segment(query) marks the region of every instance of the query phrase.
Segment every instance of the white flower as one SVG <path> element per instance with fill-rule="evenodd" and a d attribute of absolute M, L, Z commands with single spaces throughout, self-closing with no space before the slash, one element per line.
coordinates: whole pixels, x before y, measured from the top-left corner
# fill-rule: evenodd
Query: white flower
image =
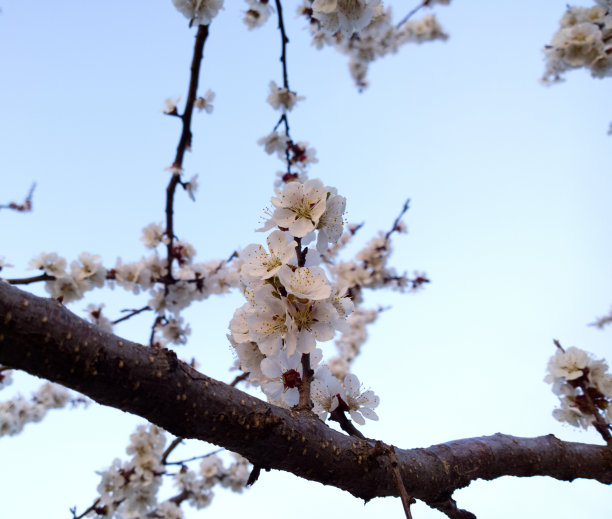
<path fill-rule="evenodd" d="M 84 252 L 79 255 L 78 261 L 73 261 L 71 264 L 71 273 L 72 277 L 80 282 L 84 282 L 87 289 L 95 287 L 103 287 L 106 277 L 106 269 L 102 266 L 100 255 L 94 255 Z"/>
<path fill-rule="evenodd" d="M 164 228 L 161 223 L 152 223 L 142 229 L 143 233 L 140 239 L 144 244 L 148 248 L 152 249 L 156 247 L 160 243 L 164 240 Z"/>
<path fill-rule="evenodd" d="M 196 24 L 203 25 L 208 25 L 218 12 L 223 6 L 223 0 L 172 0 L 175 7 L 186 17 L 190 19 L 190 25 Z"/>
<path fill-rule="evenodd" d="M 270 81 L 270 93 L 266 101 L 276 110 L 280 110 L 283 112 L 291 111 L 298 101 L 303 100 L 304 96 L 297 96 L 296 93 L 285 88 L 278 87 L 274 81 Z"/>
<path fill-rule="evenodd" d="M 146 266 L 142 261 L 123 264 L 121 259 L 118 257 L 114 270 L 115 279 L 118 285 L 137 294 L 139 293 L 142 284 L 146 284 L 150 285 L 150 273 Z"/>
<path fill-rule="evenodd" d="M 112 333 L 113 330 L 111 321 L 107 317 L 102 314 L 102 310 L 105 304 L 96 304 L 91 303 L 85 309 L 91 322 L 103 330 Z"/>
<path fill-rule="evenodd" d="M 568 381 L 574 380 L 583 376 L 585 368 L 591 365 L 592 359 L 588 353 L 576 347 L 571 347 L 564 351 L 557 349 L 554 356 L 549 360 L 548 367 L 549 375 L 544 379 L 548 382 L 552 382 L 556 378 L 562 378 Z"/>
<path fill-rule="evenodd" d="M 338 407 L 339 403 L 338 397 L 342 390 L 341 383 L 329 370 L 326 366 L 322 366 L 315 371 L 314 379 L 311 383 L 311 398 L 314 405 L 313 412 L 318 415 L 321 420 L 325 421 L 328 415 Z"/>
<path fill-rule="evenodd" d="M 87 288 L 87 282 L 75 278 L 71 275 L 63 275 L 60 277 L 56 277 L 56 279 L 45 283 L 45 289 L 51 296 L 51 297 L 56 299 L 61 298 L 66 303 L 80 299 L 83 297 L 83 293 Z"/>
<path fill-rule="evenodd" d="M 331 303 L 327 301 L 318 301 L 302 303 L 296 301 L 287 306 L 291 319 L 295 326 L 291 328 L 290 333 L 295 330 L 295 346 L 298 351 L 302 353 L 309 353 L 314 350 L 316 344 L 315 340 L 323 342 L 333 339 L 335 333 L 335 329 L 333 324 L 338 318 L 337 312 Z M 294 353 L 288 344 L 287 349 L 289 354 Z M 291 346 L 294 341 L 290 341 Z"/>
<path fill-rule="evenodd" d="M 320 267 L 302 267 L 293 269 L 287 265 L 283 265 L 279 271 L 278 276 L 288 294 L 291 294 L 298 298 L 313 300 L 320 300 L 327 299 L 331 294 L 331 287 L 328 282 L 324 270 Z"/>
<path fill-rule="evenodd" d="M 198 179 L 199 174 L 195 174 L 197 175 L 192 176 L 190 180 L 186 183 L 184 184 L 184 188 L 185 188 L 188 194 L 188 195 L 192 201 L 195 201 L 195 194 L 197 191 L 199 186 Z"/>
<path fill-rule="evenodd" d="M 372 410 L 379 405 L 379 397 L 375 395 L 373 391 L 369 390 L 362 393 L 360 391 L 360 384 L 358 378 L 352 374 L 347 374 L 342 385 L 344 390 L 342 397 L 348 407 L 351 418 L 360 425 L 365 425 L 364 417 L 373 420 L 378 420 L 378 415 Z"/>
<path fill-rule="evenodd" d="M 200 473 L 204 478 L 208 480 L 212 480 L 222 474 L 223 470 L 223 465 L 222 460 L 215 454 L 203 458 L 200 464 Z"/>
<path fill-rule="evenodd" d="M 212 103 L 215 98 L 215 93 L 208 89 L 203 97 L 198 97 L 195 101 L 195 107 L 200 111 L 205 110 L 208 114 L 212 113 L 214 107 L 213 107 Z"/>
<path fill-rule="evenodd" d="M 315 229 L 321 216 L 325 211 L 326 205 L 327 191 L 319 179 L 307 180 L 304 184 L 297 182 L 291 182 L 286 184 L 279 196 L 271 199 L 275 209 L 271 217 L 259 231 L 268 230 L 276 226 L 288 230 L 294 236 L 300 238 L 304 236 Z"/>
<path fill-rule="evenodd" d="M 157 519 L 183 519 L 183 514 L 180 506 L 171 501 L 165 501 L 158 506 L 153 515 Z"/>
<path fill-rule="evenodd" d="M 262 26 L 268 19 L 274 10 L 269 0 L 246 0 L 250 8 L 245 13 L 244 22 L 250 30 Z"/>
<path fill-rule="evenodd" d="M 29 262 L 29 269 L 38 269 L 43 270 L 45 274 L 58 277 L 65 275 L 66 264 L 66 260 L 58 256 L 57 253 L 41 253 L 40 255 Z"/>
<path fill-rule="evenodd" d="M 342 234 L 344 221 L 343 216 L 346 206 L 346 198 L 336 194 L 332 194 L 326 201 L 326 210 L 321 216 L 318 223 L 317 228 L 319 232 L 317 243 L 317 250 L 322 254 L 326 252 L 329 243 L 336 243 Z"/>
<path fill-rule="evenodd" d="M 252 340 L 248 330 L 247 311 L 251 308 L 248 303 L 235 310 L 234 314 L 230 322 L 229 327 L 232 338 L 237 344 L 247 343 Z"/>
<path fill-rule="evenodd" d="M 277 355 L 265 358 L 261 363 L 261 372 L 266 378 L 261 382 L 262 389 L 271 401 L 291 407 L 297 405 L 299 401 L 299 388 L 302 383 L 302 376 L 301 355 L 298 351 L 288 356 L 286 352 L 280 351 Z"/>
<path fill-rule="evenodd" d="M 249 477 L 251 470 L 248 460 L 233 452 L 236 462 L 231 464 L 227 470 L 226 477 L 222 481 L 222 486 L 231 488 L 232 491 L 237 492 L 241 492 L 245 487 Z"/>
<path fill-rule="evenodd" d="M 156 324 L 155 329 L 156 332 L 161 332 L 162 336 L 158 342 L 163 346 L 164 346 L 170 343 L 178 345 L 182 345 L 187 343 L 187 338 L 191 333 L 191 329 L 189 324 L 183 325 L 183 318 L 179 316 L 170 318 L 163 322 Z"/>
<path fill-rule="evenodd" d="M 366 27 L 372 19 L 375 13 L 374 8 L 380 4 L 380 0 L 315 0 L 312 4 L 313 13 L 313 17 L 319 21 L 323 30 L 330 34 L 340 31 L 346 36 L 350 36 Z"/>
<path fill-rule="evenodd" d="M 270 251 L 270 255 L 267 254 L 265 250 L 261 245 L 253 244 L 246 247 L 240 254 L 244 262 L 241 269 L 241 274 L 260 279 L 267 279 L 276 275 L 282 265 L 286 264 L 295 254 L 296 242 L 290 238 L 288 234 L 282 231 L 276 230 L 271 233 L 267 238 L 268 247 Z"/>
<path fill-rule="evenodd" d="M 190 244 L 184 241 L 180 240 L 175 242 L 174 243 L 173 250 L 173 254 L 176 259 L 181 266 L 185 264 L 190 264 L 196 253 L 195 248 Z"/>
<path fill-rule="evenodd" d="M 247 318 L 249 334 L 258 345 L 262 353 L 268 356 L 273 356 L 279 352 L 286 337 L 288 340 L 293 339 L 293 343 L 287 344 L 287 349 L 291 352 L 295 349 L 294 334 L 289 334 L 289 328 L 291 324 L 288 320 L 287 315 L 286 302 L 274 296 L 275 293 L 270 285 L 265 285 L 255 293 L 255 299 L 257 306 L 249 314 Z"/>
<path fill-rule="evenodd" d="M 280 154 L 284 154 L 286 150 L 289 139 L 285 133 L 280 133 L 275 130 L 266 136 L 258 139 L 257 144 L 264 146 L 264 150 L 269 154 L 276 153 Z"/>
<path fill-rule="evenodd" d="M 160 110 L 162 113 L 169 114 L 176 114 L 177 112 L 177 105 L 181 98 L 181 96 L 177 96 L 176 98 L 167 98 L 164 100 L 165 106 Z"/>

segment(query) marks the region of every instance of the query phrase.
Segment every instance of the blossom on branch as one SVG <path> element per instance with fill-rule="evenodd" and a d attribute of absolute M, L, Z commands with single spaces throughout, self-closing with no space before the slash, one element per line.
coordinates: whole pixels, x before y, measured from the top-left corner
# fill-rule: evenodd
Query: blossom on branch
<path fill-rule="evenodd" d="M 175 7 L 180 12 L 186 17 L 190 19 L 190 26 L 195 24 L 202 25 L 208 25 L 223 7 L 223 0 L 172 0 Z"/>
<path fill-rule="evenodd" d="M 284 113 L 293 109 L 297 102 L 305 98 L 302 96 L 298 96 L 295 92 L 291 91 L 287 88 L 282 87 L 278 87 L 274 81 L 270 81 L 270 93 L 266 101 L 276 110 L 280 110 Z"/>

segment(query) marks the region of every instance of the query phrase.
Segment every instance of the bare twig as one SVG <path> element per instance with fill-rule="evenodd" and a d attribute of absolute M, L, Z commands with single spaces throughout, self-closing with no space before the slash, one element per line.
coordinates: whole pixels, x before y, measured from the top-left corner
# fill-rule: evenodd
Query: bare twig
<path fill-rule="evenodd" d="M 139 309 L 131 310 L 122 310 L 125 311 L 129 311 L 130 313 L 124 316 L 113 321 L 112 322 L 113 326 L 114 325 L 127 320 L 134 316 L 139 314 L 145 311 L 152 310 L 152 308 L 147 305 Z"/>
<path fill-rule="evenodd" d="M 56 278 L 45 273 L 39 275 L 26 278 L 19 278 L 9 279 L 5 280 L 10 284 L 15 285 L 23 285 L 37 282 L 46 281 L 52 281 L 56 279 Z"/>
<path fill-rule="evenodd" d="M 186 459 L 174 462 L 165 461 L 164 465 L 183 465 L 192 461 L 206 458 L 221 452 L 226 449 L 221 448 L 213 451 L 206 454 L 196 456 Z M 177 438 L 176 440 L 181 440 L 184 438 Z"/>
<path fill-rule="evenodd" d="M 400 227 L 399 226 L 401 219 L 408 210 L 409 209 L 410 199 L 407 199 L 404 204 L 399 214 L 394 221 L 392 226 L 390 230 L 385 234 L 385 240 L 389 240 L 390 236 L 395 232 L 399 231 Z"/>
<path fill-rule="evenodd" d="M 9 204 L 0 205 L 0 209 L 8 209 L 13 210 L 19 212 L 28 212 L 32 210 L 32 199 L 34 190 L 36 186 L 36 183 L 33 183 L 26 197 L 22 203 L 13 202 L 7 203 Z"/>
<path fill-rule="evenodd" d="M 410 506 L 416 502 L 415 499 L 408 495 L 408 494 L 402 479 L 397 458 L 394 447 L 391 444 L 388 448 L 388 454 L 391 461 L 391 465 L 393 473 L 397 486 L 405 513 L 407 519 L 412 519 L 412 516 Z"/>
<path fill-rule="evenodd" d="M 77 516 L 76 513 L 76 506 L 70 509 L 71 512 L 73 516 L 73 519 L 81 519 L 85 517 L 88 513 L 96 509 L 98 505 L 100 502 L 100 498 L 98 498 L 83 512 L 81 514 Z"/>

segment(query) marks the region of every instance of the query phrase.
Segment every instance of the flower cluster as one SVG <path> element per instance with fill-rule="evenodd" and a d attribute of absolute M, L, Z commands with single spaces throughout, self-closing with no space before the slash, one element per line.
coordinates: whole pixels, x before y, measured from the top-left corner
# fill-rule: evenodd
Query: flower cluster
<path fill-rule="evenodd" d="M 99 504 L 93 513 L 106 517 L 120 517 L 124 519 L 134 519 L 145 516 L 157 508 L 157 493 L 161 485 L 163 470 L 162 457 L 166 441 L 164 431 L 153 425 L 146 426 L 142 425 L 130 436 L 130 444 L 125 451 L 133 457 L 128 461 L 114 460 L 109 468 L 99 473 L 102 477 L 97 489 L 99 496 Z"/>
<path fill-rule="evenodd" d="M 576 347 L 571 347 L 566 350 L 559 348 L 549 361 L 545 381 L 552 384 L 552 390 L 560 399 L 561 406 L 553 411 L 553 416 L 558 420 L 579 427 L 586 428 L 596 422 L 598 416 L 610 425 L 612 421 L 612 375 L 608 371 L 608 366 L 604 359 L 596 359 L 588 353 Z"/>
<path fill-rule="evenodd" d="M 181 496 L 180 500 L 170 500 L 159 503 L 157 494 L 161 486 L 163 476 L 168 475 L 164 458 L 166 441 L 165 432 L 155 425 L 139 425 L 131 437 L 126 452 L 133 457 L 126 461 L 115 459 L 109 468 L 100 472 L 101 481 L 97 489 L 99 495 L 96 506 L 87 514 L 91 517 L 101 517 L 121 519 L 135 519 L 143 517 L 153 517 L 167 519 L 182 519 L 183 515 L 179 504 L 184 501 L 199 510 L 210 503 L 214 495 L 211 489 L 218 484 L 240 493 L 245 487 L 249 474 L 249 464 L 247 460 L 238 455 L 234 454 L 235 461 L 226 468 L 221 459 L 214 454 L 203 457 L 197 472 L 183 464 L 178 472 L 172 476 Z"/>
<path fill-rule="evenodd" d="M 305 3 L 298 9 L 298 13 L 308 17 L 314 45 L 319 49 L 326 45 L 335 47 L 339 51 L 349 56 L 349 71 L 359 89 L 364 89 L 368 86 L 367 75 L 369 64 L 376 59 L 395 52 L 405 43 L 420 43 L 436 40 L 444 40 L 448 38 L 434 14 L 427 14 L 418 20 L 406 20 L 398 25 L 393 22 L 390 8 L 386 8 L 377 0 L 372 1 L 358 0 L 348 2 L 324 0 L 315 0 L 311 8 Z M 448 4 L 451 0 L 425 1 L 423 7 L 430 7 L 436 4 Z"/>
<path fill-rule="evenodd" d="M 589 69 L 593 77 L 602 78 L 612 76 L 612 16 L 610 12 L 612 1 L 598 1 L 599 5 L 588 8 L 568 6 L 567 10 L 560 21 L 560 27 L 553 37 L 551 43 L 544 48 L 546 67 L 542 80 L 546 83 L 561 81 L 561 74 L 571 69 L 585 67 Z"/>
<path fill-rule="evenodd" d="M 54 278 L 45 282 L 45 289 L 55 298 L 63 298 L 64 302 L 74 301 L 83 297 L 84 292 L 103 286 L 106 278 L 107 271 L 102 265 L 100 256 L 83 252 L 76 261 L 72 261 L 69 272 L 66 268 L 67 264 L 65 259 L 60 257 L 55 253 L 43 253 L 29 262 L 30 268 L 42 270 L 45 274 Z"/>
<path fill-rule="evenodd" d="M 187 496 L 186 502 L 198 510 L 209 505 L 214 496 L 212 488 L 218 484 L 235 492 L 240 493 L 244 490 L 250 473 L 250 466 L 248 460 L 237 454 L 233 453 L 234 462 L 226 467 L 220 457 L 215 454 L 204 457 L 201 462 L 198 471 L 191 470 L 186 465 L 182 465 L 180 471 L 174 475 L 174 484 L 180 492 Z"/>
<path fill-rule="evenodd" d="M 298 181 L 289 182 L 271 201 L 274 209 L 260 231 L 272 231 L 267 238 L 267 248 L 253 243 L 238 254 L 241 264 L 240 274 L 247 303 L 237 309 L 231 322 L 229 339 L 236 351 L 241 369 L 249 374 L 249 382 L 260 385 L 270 402 L 286 407 L 295 407 L 300 401 L 300 390 L 304 381 L 303 355 L 308 354 L 308 369 L 315 370 L 322 358 L 322 353 L 316 344 L 333 340 L 336 331 L 349 332 L 347 320 L 353 310 L 353 302 L 341 286 L 331 283 L 320 263 L 322 253 L 342 236 L 345 200 L 334 188 L 326 187 L 317 178 L 302 183 Z M 325 407 L 330 412 L 337 408 L 350 413 L 355 420 L 362 424 L 363 416 L 373 419 L 377 418 L 371 409 L 379 402 L 373 394 L 357 394 L 353 378 L 336 379 L 328 368 L 322 367 L 316 371 L 313 383 L 317 381 L 317 396 L 328 386 L 336 392 L 328 398 L 336 404 Z M 303 245 L 315 240 L 316 235 L 317 252 L 302 250 Z M 326 416 L 322 412 L 318 413 L 323 420 Z"/>
<path fill-rule="evenodd" d="M 379 405 L 379 399 L 370 389 L 362 393 L 360 382 L 354 374 L 347 374 L 342 382 L 323 365 L 315 373 L 315 378 L 312 384 L 311 393 L 314 405 L 313 411 L 324 421 L 329 414 L 333 414 L 336 410 L 348 412 L 353 420 L 360 425 L 365 425 L 364 417 L 373 420 L 378 420 L 378 416 L 373 409 Z"/>
<path fill-rule="evenodd" d="M 4 402 L 0 402 L 0 436 L 19 434 L 27 423 L 37 422 L 41 421 L 50 409 L 58 409 L 64 407 L 70 400 L 70 393 L 62 386 L 50 383 L 45 383 L 33 394 L 30 400 L 26 399 L 19 395 L 12 399 Z M 0 372 L 0 389 L 11 383 L 11 377 L 10 373 Z"/>
<path fill-rule="evenodd" d="M 375 9 L 380 6 L 382 0 L 314 0 L 311 7 L 312 11 L 312 16 L 319 22 L 321 29 L 331 35 L 339 31 L 346 37 L 350 37 L 352 34 L 360 31 L 370 23 L 375 13 Z"/>

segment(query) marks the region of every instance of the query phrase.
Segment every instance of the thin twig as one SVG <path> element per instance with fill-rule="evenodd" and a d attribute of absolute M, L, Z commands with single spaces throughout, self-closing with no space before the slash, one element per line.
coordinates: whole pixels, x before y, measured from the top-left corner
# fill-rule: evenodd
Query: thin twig
<path fill-rule="evenodd" d="M 85 517 L 88 513 L 96 509 L 97 506 L 100 502 L 100 498 L 99 498 L 95 500 L 93 504 L 88 507 L 84 512 L 77 516 L 76 513 L 76 507 L 70 509 L 73 515 L 73 519 L 81 519 Z"/>
<path fill-rule="evenodd" d="M 56 279 L 56 278 L 45 273 L 39 275 L 26 278 L 20 278 L 8 279 L 6 280 L 9 284 L 14 285 L 23 285 L 37 282 L 46 281 L 52 281 Z"/>
<path fill-rule="evenodd" d="M 362 439 L 367 439 L 354 425 L 346 416 L 342 410 L 341 411 L 338 407 L 330 413 L 330 420 L 338 422 L 341 428 L 350 435 Z"/>
<path fill-rule="evenodd" d="M 409 507 L 416 502 L 415 499 L 408 495 L 407 491 L 404 484 L 399 467 L 399 463 L 394 448 L 391 444 L 388 448 L 388 454 L 391 461 L 391 465 L 396 484 L 398 489 L 404 510 L 407 519 L 412 519 L 412 515 Z"/>
<path fill-rule="evenodd" d="M 28 212 L 32 210 L 32 199 L 34 190 L 36 186 L 35 181 L 30 188 L 29 192 L 24 200 L 21 204 L 15 202 L 11 202 L 7 204 L 0 205 L 0 209 L 9 209 L 14 210 L 20 212 Z"/>
<path fill-rule="evenodd" d="M 403 17 L 400 22 L 397 23 L 396 28 L 397 29 L 402 28 L 400 27 L 404 24 L 421 9 L 426 6 L 430 3 L 430 0 L 424 0 L 422 3 L 414 8 Z"/>
<path fill-rule="evenodd" d="M 399 214 L 394 221 L 392 226 L 390 230 L 385 234 L 385 240 L 388 241 L 393 232 L 399 231 L 399 224 L 403 215 L 409 210 L 410 199 L 407 199 L 404 204 Z"/>
<path fill-rule="evenodd" d="M 176 437 L 178 438 L 175 438 L 164 452 L 162 456 L 161 462 L 162 466 L 167 464 L 167 459 L 169 455 L 184 439 L 185 438 L 180 437 Z"/>
<path fill-rule="evenodd" d="M 200 25 L 197 32 L 191 68 L 191 74 L 186 104 L 184 112 L 180 117 L 182 121 L 182 131 L 177 148 L 176 155 L 172 167 L 173 173 L 166 190 L 166 227 L 165 234 L 168 240 L 167 247 L 167 272 L 166 277 L 169 282 L 173 281 L 172 272 L 172 262 L 174 258 L 174 227 L 173 210 L 174 196 L 177 186 L 180 182 L 180 172 L 182 171 L 184 155 L 187 149 L 191 147 L 192 140 L 191 123 L 195 100 L 196 100 L 200 69 L 203 55 L 203 48 L 209 33 L 209 25 Z"/>
<path fill-rule="evenodd" d="M 183 465 L 189 462 L 194 461 L 199 459 L 203 459 L 219 453 L 225 450 L 226 449 L 221 448 L 203 455 L 200 455 L 196 456 L 186 459 L 174 462 L 169 462 L 167 461 L 163 464 L 168 465 Z"/>
<path fill-rule="evenodd" d="M 278 26 L 281 36 L 281 55 L 280 60 L 282 64 L 283 83 L 283 87 L 290 91 L 288 76 L 287 57 L 287 44 L 289 43 L 289 39 L 286 33 L 283 17 L 282 5 L 280 0 L 275 0 L 278 17 Z M 279 127 L 281 123 L 284 123 L 285 133 L 287 137 L 287 144 L 285 150 L 285 156 L 287 167 L 287 174 L 291 176 L 291 159 L 290 152 L 293 142 L 290 136 L 290 129 L 288 117 L 285 111 L 282 115 L 274 128 L 274 132 Z"/>
<path fill-rule="evenodd" d="M 240 375 L 237 375 L 234 379 L 229 385 L 233 387 L 234 387 L 240 382 L 247 379 L 250 374 L 249 372 L 245 372 Z"/>
<path fill-rule="evenodd" d="M 117 324 L 123 321 L 127 320 L 136 315 L 140 314 L 140 313 L 145 311 L 152 310 L 152 308 L 147 305 L 139 309 L 133 310 L 128 314 L 123 317 L 117 319 L 113 321 L 112 322 L 113 325 Z M 124 310 L 122 311 L 126 311 L 128 310 Z"/>

